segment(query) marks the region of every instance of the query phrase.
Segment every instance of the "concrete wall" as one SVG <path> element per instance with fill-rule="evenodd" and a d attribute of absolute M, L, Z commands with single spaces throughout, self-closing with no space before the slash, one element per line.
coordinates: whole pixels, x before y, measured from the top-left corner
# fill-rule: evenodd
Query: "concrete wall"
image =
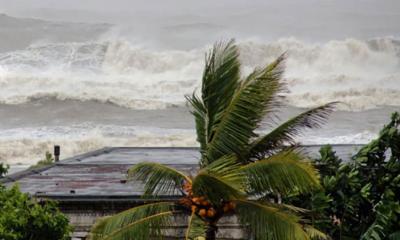
<path fill-rule="evenodd" d="M 99 218 L 115 214 L 116 212 L 87 211 L 83 210 L 79 211 L 64 212 L 68 217 L 70 221 L 70 224 L 74 226 L 74 232 L 72 238 L 74 240 L 80 240 L 85 239 L 91 227 L 95 222 Z M 217 238 L 223 240 L 230 240 L 249 239 L 245 233 L 244 229 L 239 225 L 236 217 L 234 216 L 222 218 L 219 222 L 218 228 Z M 166 231 L 167 239 L 183 239 L 187 225 L 188 219 L 184 216 L 179 216 L 174 219 L 175 223 L 174 227 Z"/>

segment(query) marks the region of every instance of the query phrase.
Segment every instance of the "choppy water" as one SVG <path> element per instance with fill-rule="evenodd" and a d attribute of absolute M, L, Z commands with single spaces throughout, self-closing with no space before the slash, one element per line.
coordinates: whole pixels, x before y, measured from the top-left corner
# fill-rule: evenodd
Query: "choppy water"
<path fill-rule="evenodd" d="M 0 0 L 5 10 L 20 16 L 0 15 L 0 161 L 15 164 L 33 164 L 55 144 L 61 145 L 63 157 L 106 146 L 196 146 L 193 121 L 185 106 L 184 95 L 192 93 L 200 84 L 205 52 L 215 40 L 236 37 L 240 49 L 244 75 L 253 68 L 268 63 L 285 51 L 288 55 L 284 77 L 288 87 L 286 95 L 287 108 L 282 111 L 282 118 L 292 116 L 302 110 L 332 101 L 342 102 L 325 127 L 316 131 L 308 132 L 298 139 L 303 143 L 365 143 L 374 137 L 393 111 L 400 110 L 400 45 L 399 34 L 400 5 L 390 0 L 380 4 L 367 0 L 362 6 L 343 2 L 313 2 L 315 15 L 311 14 L 305 5 L 272 2 L 267 4 L 259 1 L 249 4 L 239 1 L 233 1 L 228 12 L 217 12 L 227 6 L 218 3 L 212 11 L 208 5 L 198 3 L 197 8 L 186 3 L 181 6 L 188 11 L 183 13 L 169 6 L 151 8 L 145 4 L 131 11 L 121 9 L 129 2 L 121 1 L 120 10 L 92 9 L 89 2 L 82 7 L 87 9 L 49 10 L 29 6 L 11 8 L 9 3 Z M 49 18 L 45 20 L 20 17 L 28 16 Z M 269 14 L 258 15 L 263 9 Z M 287 14 L 277 11 L 287 9 Z M 76 13 L 76 18 L 69 13 Z"/>

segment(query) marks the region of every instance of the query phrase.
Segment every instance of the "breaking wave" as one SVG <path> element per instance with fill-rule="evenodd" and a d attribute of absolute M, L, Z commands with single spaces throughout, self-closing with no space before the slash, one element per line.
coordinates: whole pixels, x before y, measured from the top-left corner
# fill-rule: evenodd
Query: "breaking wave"
<path fill-rule="evenodd" d="M 116 147 L 126 146 L 147 147 L 186 147 L 197 146 L 194 130 L 182 129 L 169 129 L 144 127 L 105 125 L 89 123 L 84 123 L 79 125 L 50 127 L 24 128 L 18 128 L 0 131 L 0 162 L 4 162 L 12 165 L 19 164 L 30 165 L 34 164 L 44 156 L 46 150 L 52 152 L 54 144 L 62 146 L 62 159 L 101 148 L 105 146 Z"/>
<path fill-rule="evenodd" d="M 132 146 L 139 147 L 197 147 L 196 137 L 194 129 L 183 129 L 148 127 L 107 125 L 88 123 L 68 126 L 46 127 L 17 128 L 0 131 L 0 162 L 4 162 L 13 165 L 19 164 L 28 165 L 34 164 L 42 158 L 46 150 L 52 152 L 53 146 L 58 145 L 62 146 L 62 159 L 72 156 L 101 148 L 105 146 L 114 147 Z M 300 136 L 298 139 L 301 144 L 334 144 L 338 143 L 343 144 L 366 143 L 377 136 L 371 132 L 366 131 L 358 133 L 326 137 L 310 134 Z"/>
<path fill-rule="evenodd" d="M 187 51 L 179 50 L 153 50 L 140 47 L 125 41 L 106 41 L 101 42 L 66 43 L 35 45 L 23 50 L 0 53 L 0 103 L 9 104 L 18 104 L 42 98 L 55 98 L 61 100 L 71 99 L 84 101 L 93 100 L 136 109 L 157 109 L 184 104 L 184 95 L 189 94 L 200 85 L 204 56 L 207 47 Z M 400 106 L 400 41 L 392 38 L 384 38 L 365 41 L 350 39 L 339 41 L 331 41 L 321 44 L 312 44 L 290 38 L 268 43 L 256 41 L 241 41 L 239 45 L 241 50 L 241 58 L 244 64 L 243 73 L 248 72 L 252 67 L 264 64 L 286 51 L 288 52 L 285 77 L 288 87 L 287 104 L 298 107 L 309 107 L 332 101 L 341 101 L 343 109 L 354 111 L 372 108 L 382 105 Z"/>

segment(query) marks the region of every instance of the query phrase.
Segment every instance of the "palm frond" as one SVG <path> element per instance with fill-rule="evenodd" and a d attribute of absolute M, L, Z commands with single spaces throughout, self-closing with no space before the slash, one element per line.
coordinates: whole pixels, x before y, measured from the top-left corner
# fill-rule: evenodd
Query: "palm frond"
<path fill-rule="evenodd" d="M 201 88 L 203 102 L 206 107 L 210 119 L 214 119 L 214 115 L 218 113 L 229 105 L 240 79 L 240 72 L 239 51 L 234 40 L 231 40 L 226 43 L 224 42 L 215 43 L 214 47 L 207 57 L 205 69 L 203 73 L 202 90 Z"/>
<path fill-rule="evenodd" d="M 305 225 L 304 228 L 305 231 L 312 240 L 330 240 L 331 238 L 329 236 L 317 229 L 312 226 L 308 225 Z"/>
<path fill-rule="evenodd" d="M 210 129 L 212 126 L 217 114 L 224 110 L 229 104 L 234 94 L 240 79 L 240 72 L 239 51 L 233 40 L 231 40 L 226 43 L 222 42 L 215 44 L 212 52 L 208 55 L 202 81 L 202 99 L 207 111 Z M 209 128 L 207 132 L 211 132 Z"/>
<path fill-rule="evenodd" d="M 236 155 L 226 155 L 201 170 L 193 180 L 192 183 L 193 194 L 196 196 L 204 196 L 214 204 L 216 205 L 220 205 L 222 200 L 230 200 L 240 198 L 244 196 L 244 188 L 243 184 L 245 179 L 243 174 L 237 170 L 241 169 L 236 160 Z"/>
<path fill-rule="evenodd" d="M 367 230 L 360 238 L 360 239 L 365 240 L 384 240 L 385 238 L 385 227 L 386 226 L 373 223 Z"/>
<path fill-rule="evenodd" d="M 110 216 L 106 217 L 98 218 L 93 226 L 92 226 L 90 231 L 88 235 L 88 239 L 91 240 L 98 240 L 103 239 L 104 236 L 105 238 L 105 229 L 108 223 L 108 221 L 111 217 Z"/>
<path fill-rule="evenodd" d="M 305 240 L 310 238 L 299 223 L 299 219 L 296 215 L 285 212 L 279 209 L 256 202 L 240 200 L 236 201 L 237 205 L 236 210 L 237 211 L 239 220 L 243 226 L 247 226 L 250 231 L 254 236 L 255 239 L 262 240 Z"/>
<path fill-rule="evenodd" d="M 400 240 L 400 231 L 396 231 L 398 232 L 395 232 L 389 235 L 388 238 L 390 240 Z"/>
<path fill-rule="evenodd" d="M 156 196 L 162 194 L 171 194 L 176 193 L 177 189 L 181 189 L 182 186 L 185 181 L 191 182 L 191 179 L 185 175 L 185 174 L 165 165 L 157 163 L 144 162 L 137 164 L 128 170 L 128 178 L 133 179 L 144 181 L 145 185 L 144 190 L 145 190 L 144 195 L 147 196 Z"/>
<path fill-rule="evenodd" d="M 262 203 L 264 205 L 271 206 L 275 208 L 282 209 L 280 210 L 292 212 L 298 214 L 303 214 L 309 212 L 310 210 L 298 207 L 297 207 L 293 205 L 282 203 L 276 203 L 269 201 L 264 201 L 260 198 L 259 200 L 258 198 L 258 202 Z"/>
<path fill-rule="evenodd" d="M 206 226 L 204 221 L 198 217 L 195 213 L 192 213 L 192 214 L 189 218 L 188 226 L 185 235 L 185 240 L 194 240 L 198 239 L 202 237 L 205 237 L 207 226 Z"/>
<path fill-rule="evenodd" d="M 292 118 L 280 125 L 272 131 L 266 135 L 255 140 L 250 146 L 249 157 L 254 158 L 260 159 L 264 157 L 277 149 L 281 148 L 285 146 L 285 144 L 295 144 L 295 137 L 299 135 L 304 128 L 308 128 L 310 129 L 319 127 L 323 124 L 334 109 L 334 108 L 337 103 L 333 102 L 304 112 Z"/>
<path fill-rule="evenodd" d="M 310 191 L 319 187 L 319 176 L 316 170 L 311 163 L 307 162 L 302 155 L 294 151 L 283 151 L 270 157 L 253 163 L 248 164 L 242 167 L 241 170 L 247 177 L 250 192 L 263 193 L 272 193 L 270 192 L 285 194 L 295 191 L 306 192 Z"/>
<path fill-rule="evenodd" d="M 193 181 L 193 194 L 196 196 L 203 196 L 207 198 L 212 204 L 216 205 L 220 205 L 222 200 L 228 201 L 234 199 L 243 197 L 243 192 L 238 189 L 234 186 L 217 176 L 206 173 L 202 172 L 204 173 L 199 173 Z"/>
<path fill-rule="evenodd" d="M 146 240 L 152 237 L 162 237 L 165 232 L 165 227 L 174 225 L 170 218 L 175 214 L 174 208 L 175 204 L 170 202 L 160 202 L 156 203 L 148 204 L 133 208 L 113 216 L 101 219 L 93 226 L 89 235 L 89 240 Z"/>
<path fill-rule="evenodd" d="M 211 52 L 206 57 L 206 61 L 205 68 L 202 79 L 201 100 L 193 94 L 191 97 L 186 96 L 189 102 L 194 108 L 192 112 L 195 118 L 198 141 L 200 142 L 201 152 L 205 152 L 207 142 L 209 141 L 211 130 L 216 121 L 216 116 L 226 108 L 230 102 L 238 85 L 240 77 L 240 63 L 238 59 L 239 54 L 237 47 L 234 43 L 234 39 L 226 43 L 222 42 L 215 44 Z"/>
<path fill-rule="evenodd" d="M 223 180 L 230 183 L 232 185 L 239 189 L 243 188 L 242 184 L 245 179 L 245 175 L 241 172 L 238 171 L 241 170 L 242 165 L 241 165 L 239 161 L 238 163 L 237 156 L 233 154 L 229 154 L 229 155 L 222 156 L 222 157 L 203 168 L 200 172 L 206 172 L 213 175 L 217 176 Z"/>
<path fill-rule="evenodd" d="M 395 221 L 396 217 L 395 209 L 399 208 L 398 202 L 394 202 L 389 194 L 385 194 L 379 202 L 374 206 L 375 214 L 375 220 L 362 235 L 360 238 L 362 240 L 382 240 L 388 238 L 389 232 L 392 226 Z"/>
<path fill-rule="evenodd" d="M 207 111 L 202 101 L 194 94 L 191 96 L 185 96 L 187 100 L 192 107 L 193 108 L 191 112 L 195 119 L 195 124 L 197 136 L 197 140 L 200 144 L 200 152 L 202 156 L 203 156 L 206 150 L 207 142 L 207 134 L 208 118 Z"/>
<path fill-rule="evenodd" d="M 258 127 L 266 113 L 276 105 L 277 93 L 282 89 L 281 79 L 284 56 L 281 56 L 275 61 L 262 69 L 256 69 L 246 80 L 242 81 L 241 85 L 235 93 L 229 105 L 217 117 L 217 123 L 212 126 L 211 134 L 208 138 L 209 140 L 206 153 L 205 160 L 207 164 L 212 162 L 224 155 L 234 153 L 240 156 L 244 156 L 247 152 L 250 138 L 256 137 L 254 130 Z"/>
<path fill-rule="evenodd" d="M 386 229 L 390 224 L 390 216 L 385 215 L 378 212 L 375 220 L 362 235 L 360 238 L 362 240 L 371 240 L 369 239 L 376 240 L 382 240 L 386 239 L 387 235 L 387 229 Z"/>

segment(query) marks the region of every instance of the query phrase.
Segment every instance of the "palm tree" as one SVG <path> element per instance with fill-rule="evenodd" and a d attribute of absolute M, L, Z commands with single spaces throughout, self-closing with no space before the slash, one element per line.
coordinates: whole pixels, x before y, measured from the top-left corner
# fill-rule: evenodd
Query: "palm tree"
<path fill-rule="evenodd" d="M 201 98 L 195 94 L 186 97 L 193 110 L 201 156 L 198 172 L 193 176 L 161 164 L 148 162 L 135 165 L 128 172 L 128 177 L 144 181 L 144 195 L 155 197 L 170 194 L 181 196 L 178 201 L 157 201 L 136 207 L 110 217 L 98 221 L 92 229 L 90 236 L 93 240 L 102 240 L 159 239 L 164 235 L 166 226 L 174 226 L 174 216 L 187 215 L 188 224 L 184 239 L 197 239 L 201 237 L 211 240 L 216 238 L 218 220 L 225 216 L 236 215 L 239 221 L 255 239 L 310 239 L 316 236 L 324 236 L 322 233 L 301 221 L 299 214 L 304 210 L 280 203 L 280 196 L 285 194 L 304 193 L 319 187 L 318 173 L 297 148 L 294 137 L 298 135 L 301 129 L 319 127 L 333 109 L 332 103 L 309 110 L 283 123 L 267 134 L 260 135 L 256 132 L 267 116 L 270 121 L 281 104 L 281 92 L 284 88 L 282 81 L 284 54 L 265 67 L 255 69 L 248 77 L 242 78 L 240 72 L 239 51 L 233 40 L 225 43 L 217 43 L 206 56 L 206 63 L 202 79 Z"/>

